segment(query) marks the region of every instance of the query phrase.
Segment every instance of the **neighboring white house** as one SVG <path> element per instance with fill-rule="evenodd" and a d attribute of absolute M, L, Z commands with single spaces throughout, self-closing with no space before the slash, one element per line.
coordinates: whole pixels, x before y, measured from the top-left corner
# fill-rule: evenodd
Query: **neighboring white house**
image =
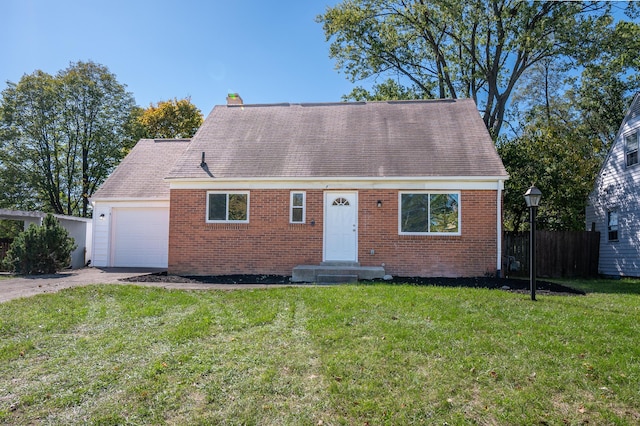
<path fill-rule="evenodd" d="M 188 147 L 190 139 L 142 139 L 136 145 L 98 190 L 90 197 L 93 208 L 93 242 L 92 265 L 98 267 L 139 267 L 166 268 L 168 260 L 169 204 L 169 185 L 164 179 L 176 161 Z"/>
<path fill-rule="evenodd" d="M 82 268 L 89 261 L 91 252 L 92 236 L 92 219 L 53 214 L 58 219 L 62 227 L 68 231 L 70 236 L 75 240 L 77 247 L 71 254 L 71 267 L 75 269 Z M 0 219 L 15 220 L 24 222 L 24 229 L 26 229 L 32 224 L 40 225 L 47 213 L 39 212 L 17 211 L 16 210 L 0 209 Z"/>
<path fill-rule="evenodd" d="M 635 96 L 599 173 L 596 179 L 594 189 L 589 196 L 586 211 L 586 227 L 600 232 L 600 257 L 598 270 L 600 274 L 610 276 L 640 276 L 640 165 L 638 153 L 640 138 L 640 93 Z"/>

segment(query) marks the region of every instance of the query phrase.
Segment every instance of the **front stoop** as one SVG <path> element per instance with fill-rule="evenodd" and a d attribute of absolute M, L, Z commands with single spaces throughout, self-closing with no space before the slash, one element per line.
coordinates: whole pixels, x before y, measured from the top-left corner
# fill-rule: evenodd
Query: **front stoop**
<path fill-rule="evenodd" d="M 359 280 L 367 280 L 382 279 L 385 275 L 385 271 L 383 267 L 379 266 L 361 266 L 356 262 L 324 262 L 319 265 L 301 265 L 294 267 L 291 280 L 293 282 L 333 283 L 339 283 L 356 282 Z"/>

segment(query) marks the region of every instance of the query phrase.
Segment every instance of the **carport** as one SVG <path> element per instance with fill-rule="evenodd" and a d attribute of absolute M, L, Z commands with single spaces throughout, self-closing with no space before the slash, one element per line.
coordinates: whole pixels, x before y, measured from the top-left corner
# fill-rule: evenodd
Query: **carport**
<path fill-rule="evenodd" d="M 84 267 L 89 259 L 88 257 L 91 253 L 92 229 L 92 220 L 88 218 L 82 218 L 78 217 L 54 214 L 53 216 L 57 218 L 62 226 L 69 232 L 70 237 L 74 238 L 77 246 L 76 250 L 71 254 L 71 267 L 75 269 Z M 22 221 L 24 222 L 24 229 L 26 229 L 32 224 L 40 226 L 47 213 L 36 211 L 35 212 L 5 209 L 0 209 L 0 219 Z"/>

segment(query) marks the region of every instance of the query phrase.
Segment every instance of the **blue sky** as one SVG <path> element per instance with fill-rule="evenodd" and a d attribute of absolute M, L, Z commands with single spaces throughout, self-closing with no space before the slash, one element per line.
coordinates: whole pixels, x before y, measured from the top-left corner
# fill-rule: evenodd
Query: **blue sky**
<path fill-rule="evenodd" d="M 22 76 L 40 70 L 53 74 L 69 66 L 71 62 L 92 60 L 109 68 L 134 96 L 138 105 L 145 107 L 162 100 L 188 97 L 206 116 L 215 104 L 224 104 L 227 92 L 238 92 L 247 103 L 308 102 L 335 102 L 355 86 L 335 69 L 321 25 L 315 22 L 315 17 L 338 0 L 172 0 L 0 0 L 3 18 L 0 28 L 0 88 L 4 90 L 7 81 L 18 82 Z"/>

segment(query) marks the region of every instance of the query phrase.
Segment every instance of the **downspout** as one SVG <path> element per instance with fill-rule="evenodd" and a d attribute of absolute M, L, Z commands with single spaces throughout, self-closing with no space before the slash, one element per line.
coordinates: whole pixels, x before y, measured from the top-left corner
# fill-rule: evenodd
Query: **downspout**
<path fill-rule="evenodd" d="M 502 192 L 504 184 L 504 180 L 498 180 L 497 189 L 497 216 L 496 220 L 497 240 L 497 271 L 496 276 L 501 279 L 502 276 L 501 272 L 502 262 Z"/>

